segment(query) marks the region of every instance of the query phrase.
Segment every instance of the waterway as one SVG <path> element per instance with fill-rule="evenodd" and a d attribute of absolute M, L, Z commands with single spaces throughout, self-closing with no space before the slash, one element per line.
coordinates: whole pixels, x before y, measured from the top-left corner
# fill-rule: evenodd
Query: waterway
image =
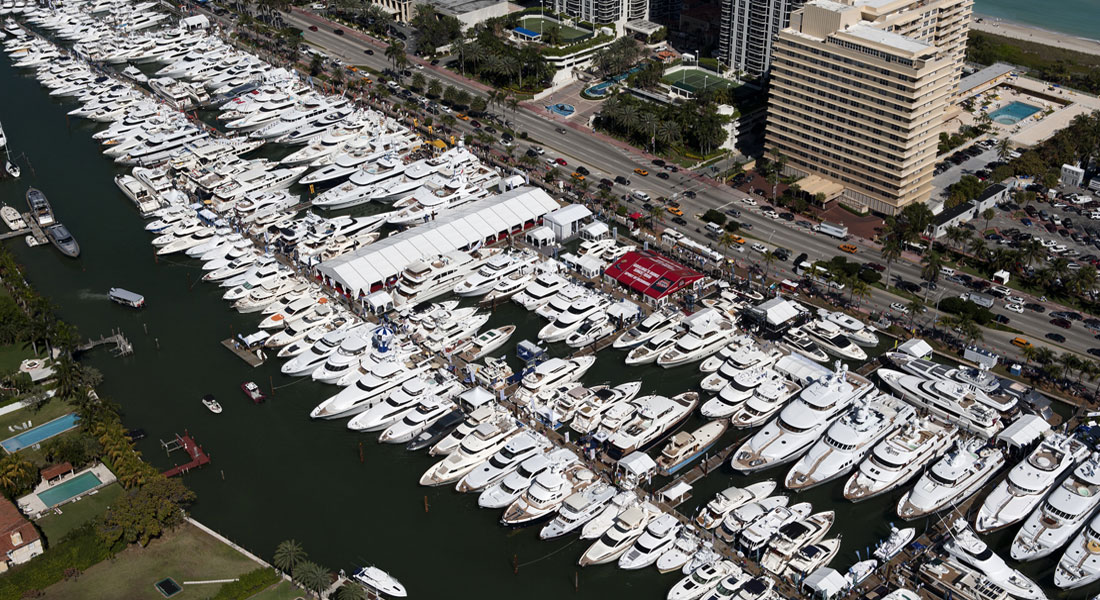
<path fill-rule="evenodd" d="M 975 0 L 973 10 L 977 15 L 1002 19 L 1020 24 L 1089 39 L 1100 39 L 1100 11 L 1095 0 L 1061 0 L 1055 4 L 1030 0 Z"/>
<path fill-rule="evenodd" d="M 26 186 L 40 187 L 83 247 L 79 260 L 65 259 L 51 247 L 27 248 L 21 240 L 6 242 L 27 268 L 30 282 L 56 305 L 61 316 L 92 338 L 119 327 L 134 344 L 134 356 L 113 359 L 107 350 L 96 350 L 85 359 L 105 375 L 100 394 L 122 406 L 125 425 L 146 431 L 137 447 L 153 465 L 164 469 L 184 459 L 166 456 L 159 443 L 187 430 L 212 457 L 212 464 L 183 478 L 199 497 L 192 509 L 194 517 L 261 556 L 270 557 L 277 543 L 290 537 L 300 541 L 313 559 L 334 570 L 349 570 L 370 561 L 391 572 L 418 598 L 500 598 L 518 594 L 532 600 L 563 597 L 661 599 L 678 577 L 653 571 L 625 572 L 611 566 L 578 569 L 576 561 L 588 544 L 573 537 L 553 542 L 539 542 L 536 528 L 506 529 L 497 524 L 501 512 L 477 509 L 475 496 L 457 494 L 451 487 L 421 488 L 416 480 L 435 460 L 346 430 L 344 421 L 310 421 L 307 412 L 337 388 L 281 376 L 275 359 L 253 370 L 219 345 L 219 339 L 254 330 L 258 317 L 236 314 L 220 297 L 222 289 L 196 282 L 201 272 L 186 257 L 156 261 L 142 220 L 111 180 L 123 171 L 100 154 L 91 124 L 64 116 L 73 106 L 51 99 L 30 75 L 15 72 L 6 59 L 0 59 L 0 116 L 25 175 L 20 181 L 0 180 L 0 201 L 23 209 Z M 838 519 L 831 535 L 844 535 L 842 551 L 831 565 L 843 571 L 888 531 L 899 492 L 856 505 L 841 499 L 843 479 L 798 495 L 794 501 L 811 501 L 817 510 L 836 510 Z M 675 394 L 693 387 L 701 378 L 694 365 L 672 370 L 624 367 L 621 352 L 603 351 L 585 383 L 644 381 L 643 393 Z M 785 475 L 784 468 L 749 477 L 734 474 L 727 466 L 697 483 L 693 498 L 680 508 L 690 515 L 722 488 Z M 514 322 L 521 326 L 513 341 L 532 336 L 543 323 L 510 303 L 495 310 L 486 328 Z M 139 313 L 111 303 L 105 292 L 116 285 L 144 294 L 148 305 Z M 251 405 L 238 388 L 247 379 L 277 390 L 265 404 Z M 198 400 L 205 393 L 215 393 L 225 409 L 213 416 Z M 1053 563 L 1046 562 L 1037 569 L 1048 581 Z M 733 443 L 743 433 L 731 432 L 718 447 Z M 1003 549 L 1011 534 L 991 538 Z"/>

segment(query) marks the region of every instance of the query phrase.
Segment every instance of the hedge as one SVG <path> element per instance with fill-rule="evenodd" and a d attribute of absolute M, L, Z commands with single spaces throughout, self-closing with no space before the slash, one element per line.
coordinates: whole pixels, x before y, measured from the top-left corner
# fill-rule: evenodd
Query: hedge
<path fill-rule="evenodd" d="M 44 554 L 23 565 L 16 566 L 3 576 L 4 584 L 0 586 L 0 600 L 20 600 L 29 590 L 42 590 L 64 579 L 73 570 L 82 571 L 110 557 L 112 553 L 103 543 L 95 531 L 94 524 L 90 523 L 73 531 L 61 542 L 47 549 Z"/>
<path fill-rule="evenodd" d="M 553 57 L 568 56 L 586 50 L 595 46 L 613 41 L 615 38 L 611 35 L 600 35 L 572 45 L 561 47 L 544 48 L 542 52 L 543 56 Z"/>
<path fill-rule="evenodd" d="M 727 220 L 727 216 L 723 213 L 714 209 L 708 209 L 702 217 L 703 221 L 715 223 L 720 226 L 725 224 Z"/>
<path fill-rule="evenodd" d="M 988 324 L 993 318 L 993 313 L 987 309 L 979 306 L 970 300 L 966 300 L 956 297 L 948 297 L 940 301 L 939 306 L 940 310 L 951 314 L 968 316 L 980 325 Z"/>
<path fill-rule="evenodd" d="M 244 600 L 279 582 L 280 578 L 274 569 L 262 567 L 244 574 L 236 581 L 223 584 L 212 600 Z"/>

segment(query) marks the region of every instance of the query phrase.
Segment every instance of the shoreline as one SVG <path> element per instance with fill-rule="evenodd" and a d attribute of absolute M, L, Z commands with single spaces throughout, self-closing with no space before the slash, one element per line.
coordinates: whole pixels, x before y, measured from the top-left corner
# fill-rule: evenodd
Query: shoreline
<path fill-rule="evenodd" d="M 1080 37 L 1069 34 L 1061 33 L 996 17 L 980 14 L 975 12 L 972 17 L 971 28 L 975 30 L 1011 38 L 1060 48 L 1073 51 L 1100 56 L 1100 40 Z"/>

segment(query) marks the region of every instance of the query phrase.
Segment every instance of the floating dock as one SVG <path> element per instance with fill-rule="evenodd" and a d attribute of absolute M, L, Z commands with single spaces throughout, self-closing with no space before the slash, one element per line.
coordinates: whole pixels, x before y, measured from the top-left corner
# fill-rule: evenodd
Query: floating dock
<path fill-rule="evenodd" d="M 229 338 L 221 341 L 223 346 L 254 368 L 263 364 L 266 357 L 261 355 L 262 348 L 258 346 L 255 350 L 251 350 L 242 346 L 239 341 L 233 338 Z"/>

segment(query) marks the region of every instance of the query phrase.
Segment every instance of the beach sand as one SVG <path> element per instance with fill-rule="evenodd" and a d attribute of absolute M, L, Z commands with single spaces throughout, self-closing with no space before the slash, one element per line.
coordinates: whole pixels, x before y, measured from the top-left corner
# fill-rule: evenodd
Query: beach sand
<path fill-rule="evenodd" d="M 1017 39 L 1038 43 L 1089 54 L 1100 55 L 1100 41 L 1072 36 L 999 19 L 974 13 L 971 25 L 971 29 Z"/>

